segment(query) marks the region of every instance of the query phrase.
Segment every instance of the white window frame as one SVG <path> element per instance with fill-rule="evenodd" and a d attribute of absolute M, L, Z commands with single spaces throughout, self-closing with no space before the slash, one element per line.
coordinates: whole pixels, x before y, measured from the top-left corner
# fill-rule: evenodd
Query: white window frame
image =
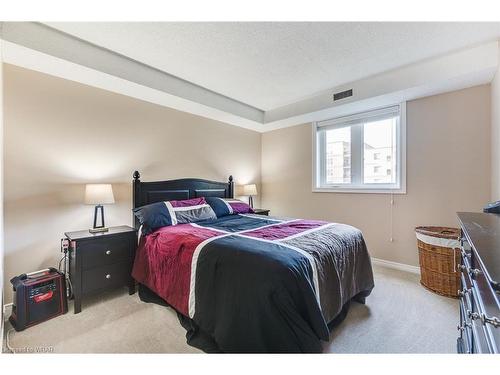
<path fill-rule="evenodd" d="M 319 192 L 348 193 L 372 193 L 395 194 L 406 194 L 406 102 L 401 103 L 352 114 L 319 122 L 313 122 L 312 127 L 312 148 L 313 152 L 312 163 L 312 192 Z M 362 183 L 362 176 L 354 176 L 354 182 L 350 184 L 321 184 L 325 177 L 320 175 L 325 171 L 324 165 L 326 157 L 320 155 L 320 151 L 319 142 L 321 141 L 318 130 L 327 127 L 332 129 L 336 127 L 340 127 L 345 126 L 350 123 L 354 124 L 363 119 L 373 118 L 386 112 L 391 110 L 398 105 L 400 114 L 396 129 L 396 136 L 398 140 L 396 152 L 396 171 L 398 179 L 395 184 L 381 184 L 377 183 L 367 184 Z M 351 165 L 356 163 L 361 165 L 356 168 L 360 171 L 363 171 L 363 156 L 364 150 L 361 144 L 355 140 L 351 144 Z M 359 135 L 355 134 L 357 140 L 362 139 Z"/>

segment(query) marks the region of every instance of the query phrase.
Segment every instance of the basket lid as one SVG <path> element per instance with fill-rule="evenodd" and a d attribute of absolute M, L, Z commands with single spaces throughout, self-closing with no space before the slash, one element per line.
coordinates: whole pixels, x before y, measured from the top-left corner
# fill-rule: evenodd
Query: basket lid
<path fill-rule="evenodd" d="M 415 228 L 415 232 L 429 236 L 440 238 L 451 239 L 455 239 L 459 238 L 460 234 L 460 230 L 457 228 L 450 227 L 428 226 L 420 226 Z"/>

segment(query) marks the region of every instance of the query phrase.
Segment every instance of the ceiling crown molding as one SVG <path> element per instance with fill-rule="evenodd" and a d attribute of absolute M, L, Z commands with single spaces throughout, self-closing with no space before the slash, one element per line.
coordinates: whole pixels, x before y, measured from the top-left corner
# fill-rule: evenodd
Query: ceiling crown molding
<path fill-rule="evenodd" d="M 498 40 L 435 58 L 426 60 L 327 90 L 302 101 L 265 112 L 265 126 L 268 131 L 296 124 L 327 119 L 365 110 L 423 97 L 461 89 L 491 82 L 499 64 L 499 45 Z M 353 96 L 334 102 L 332 94 L 341 91 L 353 89 Z"/>
<path fill-rule="evenodd" d="M 5 62 L 19 65 L 27 63 L 14 57 L 28 57 L 28 51 L 13 51 L 15 44 L 48 56 L 40 56 L 48 65 L 50 56 L 99 72 L 105 73 L 164 93 L 170 97 L 180 98 L 173 101 L 170 106 L 177 109 L 178 101 L 185 103 L 190 102 L 214 109 L 218 112 L 226 112 L 230 117 L 240 118 L 244 127 L 259 125 L 263 123 L 264 112 L 251 106 L 192 83 L 137 61 L 104 48 L 95 45 L 40 23 L 28 22 L 4 22 L 2 26 L 2 39 L 10 43 L 5 45 Z M 30 69 L 44 71 L 31 64 Z M 48 74 L 59 75 L 54 70 Z M 62 61 L 57 61 L 60 69 Z M 35 57 L 36 53 L 30 53 Z M 73 80 L 78 81 L 76 76 Z"/>
<path fill-rule="evenodd" d="M 495 41 L 416 63 L 321 92 L 296 103 L 266 111 L 255 108 L 124 56 L 38 23 L 22 22 L 18 23 L 4 22 L 0 27 L 4 62 L 85 84 L 153 103 L 256 131 L 262 132 L 345 115 L 360 111 L 491 82 L 499 64 L 499 42 Z M 333 93 L 353 89 L 353 96 L 333 102 Z"/>

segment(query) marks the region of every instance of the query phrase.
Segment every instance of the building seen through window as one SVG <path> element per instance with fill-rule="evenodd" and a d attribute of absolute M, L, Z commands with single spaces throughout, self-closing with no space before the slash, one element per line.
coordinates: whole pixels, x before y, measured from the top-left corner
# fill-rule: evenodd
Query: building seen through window
<path fill-rule="evenodd" d="M 362 158 L 363 162 L 363 184 L 375 184 L 379 183 L 390 184 L 395 182 L 395 173 L 393 173 L 395 168 L 396 136 L 396 118 L 391 118 L 382 120 L 355 125 L 362 128 L 363 152 Z M 329 184 L 347 184 L 351 183 L 351 164 L 352 160 L 351 149 L 351 142 L 352 126 L 348 126 L 340 128 L 331 129 L 326 132 L 326 182 Z"/>

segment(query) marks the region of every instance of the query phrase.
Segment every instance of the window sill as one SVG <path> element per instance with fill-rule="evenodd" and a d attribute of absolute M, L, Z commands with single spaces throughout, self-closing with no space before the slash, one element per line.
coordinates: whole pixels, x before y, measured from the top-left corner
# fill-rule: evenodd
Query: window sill
<path fill-rule="evenodd" d="M 349 193 L 372 194 L 406 194 L 406 189 L 398 188 L 400 189 L 389 189 L 379 188 L 381 189 L 373 188 L 364 189 L 348 188 L 320 188 L 316 187 L 312 189 L 312 193 Z"/>

